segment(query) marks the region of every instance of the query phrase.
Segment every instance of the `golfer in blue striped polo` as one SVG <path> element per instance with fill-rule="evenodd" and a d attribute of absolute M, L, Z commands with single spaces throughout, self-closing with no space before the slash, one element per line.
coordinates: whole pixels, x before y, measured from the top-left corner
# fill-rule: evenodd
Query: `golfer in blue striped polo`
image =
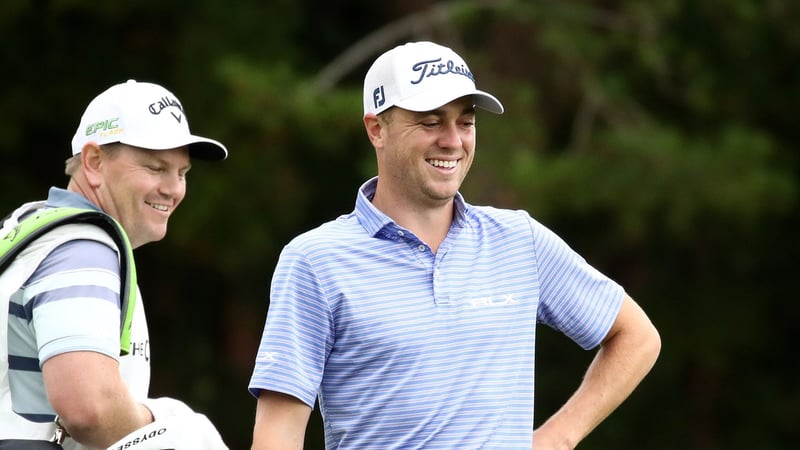
<path fill-rule="evenodd" d="M 313 404 L 319 399 L 327 449 L 572 449 L 631 393 L 655 362 L 660 349 L 660 337 L 646 315 L 618 284 L 591 266 L 554 233 L 524 212 L 468 204 L 458 191 L 474 159 L 476 107 L 500 115 L 504 108 L 494 96 L 476 89 L 475 78 L 462 58 L 450 49 L 427 41 L 401 45 L 379 56 L 367 73 L 364 86 L 364 126 L 377 155 L 378 176 L 364 183 L 357 194 L 354 211 L 297 237 L 285 246 L 273 276 L 268 315 L 248 390 L 258 399 L 252 449 L 301 449 Z M 585 349 L 600 348 L 584 379 L 576 381 L 577 391 L 554 415 L 533 431 L 536 323 L 556 328 Z"/>

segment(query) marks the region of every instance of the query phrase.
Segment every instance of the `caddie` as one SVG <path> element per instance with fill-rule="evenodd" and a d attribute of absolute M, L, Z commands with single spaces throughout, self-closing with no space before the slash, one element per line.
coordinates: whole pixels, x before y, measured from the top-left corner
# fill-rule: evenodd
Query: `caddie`
<path fill-rule="evenodd" d="M 57 438 L 65 449 L 106 448 L 155 421 L 184 416 L 193 426 L 192 434 L 209 449 L 227 449 L 215 427 L 208 421 L 188 420 L 198 415 L 184 403 L 171 397 L 148 398 L 150 375 L 149 338 L 143 303 L 137 288 L 130 302 L 129 330 L 126 326 L 126 311 L 121 301 L 126 259 L 124 250 L 108 231 L 90 223 L 70 223 L 53 228 L 27 246 L 0 275 L 0 448 L 32 448 Z M 54 208 L 71 208 L 102 212 L 121 225 L 131 249 L 165 238 L 169 218 L 186 195 L 186 178 L 192 159 L 224 160 L 228 150 L 220 142 L 191 134 L 184 108 L 175 95 L 160 85 L 131 80 L 108 88 L 89 103 L 72 140 L 72 156 L 66 162 L 67 188 L 51 188 L 45 201 L 27 203 L 5 218 L 0 239 L 11 239 L 26 221 Z M 120 337 L 127 332 L 130 343 Z"/>

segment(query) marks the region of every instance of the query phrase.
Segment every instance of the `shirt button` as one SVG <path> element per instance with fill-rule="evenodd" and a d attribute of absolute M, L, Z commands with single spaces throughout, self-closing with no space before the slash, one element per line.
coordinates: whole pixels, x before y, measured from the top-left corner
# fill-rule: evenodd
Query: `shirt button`
<path fill-rule="evenodd" d="M 418 249 L 421 252 L 425 252 L 426 250 L 426 249 L 424 245 L 420 245 L 419 244 Z"/>
<path fill-rule="evenodd" d="M 405 235 L 403 231 L 401 230 L 400 230 L 396 233 L 400 236 L 403 237 Z"/>

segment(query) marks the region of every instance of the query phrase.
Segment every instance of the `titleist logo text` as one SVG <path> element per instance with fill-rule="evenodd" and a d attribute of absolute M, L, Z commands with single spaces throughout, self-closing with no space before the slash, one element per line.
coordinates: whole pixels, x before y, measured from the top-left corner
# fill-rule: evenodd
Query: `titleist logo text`
<path fill-rule="evenodd" d="M 418 84 L 423 81 L 423 78 L 441 75 L 455 74 L 464 76 L 475 82 L 473 74 L 463 64 L 458 65 L 450 59 L 445 63 L 439 62 L 443 60 L 441 58 L 430 60 L 417 62 L 412 67 L 413 72 L 419 72 L 419 76 L 415 81 L 411 81 L 412 84 Z"/>

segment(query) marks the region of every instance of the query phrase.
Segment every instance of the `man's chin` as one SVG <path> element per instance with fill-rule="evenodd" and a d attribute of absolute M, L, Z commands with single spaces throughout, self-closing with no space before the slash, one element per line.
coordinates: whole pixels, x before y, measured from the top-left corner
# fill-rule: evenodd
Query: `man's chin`
<path fill-rule="evenodd" d="M 147 236 L 139 239 L 134 239 L 130 238 L 131 244 L 134 249 L 140 247 L 149 243 L 156 242 L 163 240 L 166 236 L 166 228 L 161 232 L 157 232 L 151 233 Z"/>

